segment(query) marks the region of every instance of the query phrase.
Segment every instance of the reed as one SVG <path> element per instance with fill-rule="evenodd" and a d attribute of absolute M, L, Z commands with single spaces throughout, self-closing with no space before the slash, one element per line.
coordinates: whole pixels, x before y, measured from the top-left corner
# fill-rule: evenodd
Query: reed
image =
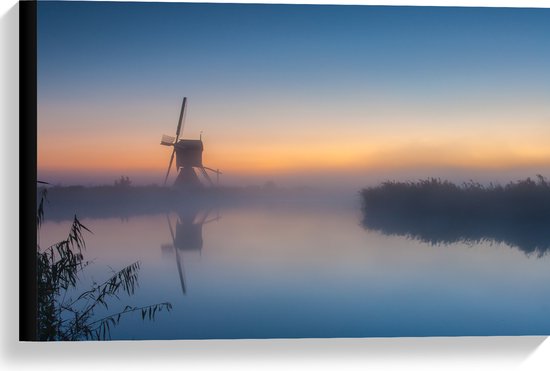
<path fill-rule="evenodd" d="M 108 312 L 116 301 L 120 301 L 123 295 L 133 295 L 138 285 L 138 272 L 140 268 L 140 261 L 135 262 L 118 271 L 114 271 L 106 280 L 100 283 L 93 282 L 87 289 L 80 291 L 78 283 L 83 272 L 90 263 L 84 259 L 85 241 L 84 234 L 92 232 L 74 216 L 67 238 L 45 248 L 38 243 L 36 247 L 37 277 L 37 340 L 44 341 L 107 340 L 111 338 L 111 330 L 124 317 L 133 313 L 141 313 L 142 319 L 153 320 L 158 312 L 165 310 L 169 311 L 173 308 L 168 302 L 136 307 L 126 305 L 112 312 Z M 44 208 L 47 191 L 43 189 L 37 211 L 37 234 L 40 230 L 44 219 Z M 108 314 L 97 314 L 106 311 Z"/>
<path fill-rule="evenodd" d="M 433 178 L 416 182 L 401 182 L 387 181 L 376 187 L 365 188 L 361 192 L 363 216 L 363 226 L 368 229 L 381 231 L 386 234 L 402 235 L 434 244 L 464 241 L 473 242 L 488 240 L 508 243 L 528 253 L 544 254 L 550 247 L 550 184 L 545 177 L 539 175 L 534 179 L 529 178 L 504 185 L 492 184 L 485 186 L 472 181 L 458 185 L 445 180 Z"/>

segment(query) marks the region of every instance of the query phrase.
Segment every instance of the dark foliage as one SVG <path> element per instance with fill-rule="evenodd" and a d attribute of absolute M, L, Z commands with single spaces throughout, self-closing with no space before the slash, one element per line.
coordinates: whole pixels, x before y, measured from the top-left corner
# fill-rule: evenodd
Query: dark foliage
<path fill-rule="evenodd" d="M 114 185 L 115 187 L 124 188 L 130 187 L 132 183 L 128 176 L 121 176 L 119 180 L 115 180 Z"/>
<path fill-rule="evenodd" d="M 437 179 L 430 179 L 417 182 L 386 182 L 377 187 L 363 189 L 361 193 L 363 204 L 363 227 L 380 231 L 386 234 L 403 235 L 434 244 L 459 242 L 457 241 L 475 242 L 486 240 L 493 240 L 515 246 L 527 253 L 544 254 L 550 247 L 550 184 L 543 176 L 538 175 L 536 181 L 529 178 L 502 186 L 491 184 L 487 187 L 473 181 L 459 185 Z"/>
<path fill-rule="evenodd" d="M 37 245 L 37 283 L 38 305 L 37 311 L 38 321 L 38 340 L 45 341 L 102 340 L 110 339 L 110 332 L 112 327 L 119 323 L 122 316 L 134 312 L 141 312 L 143 318 L 154 319 L 156 313 L 165 310 L 171 310 L 171 303 L 163 303 L 141 307 L 126 306 L 121 310 L 100 318 L 96 318 L 96 309 L 100 307 L 109 308 L 109 302 L 114 299 L 120 299 L 120 294 L 132 295 L 138 285 L 137 274 L 141 263 L 136 262 L 115 273 L 111 277 L 101 284 L 93 283 L 89 289 L 79 294 L 76 291 L 79 275 L 88 264 L 84 259 L 83 252 L 85 248 L 84 231 L 91 232 L 74 216 L 69 233 L 66 239 L 44 249 Z M 46 199 L 46 190 L 43 190 L 37 212 L 37 228 L 39 232 L 44 216 L 44 203 Z"/>

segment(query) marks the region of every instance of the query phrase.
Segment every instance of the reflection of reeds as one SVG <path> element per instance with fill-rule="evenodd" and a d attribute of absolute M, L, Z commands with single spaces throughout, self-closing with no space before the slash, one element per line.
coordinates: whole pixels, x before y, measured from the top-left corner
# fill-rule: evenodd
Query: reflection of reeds
<path fill-rule="evenodd" d="M 492 185 L 486 186 L 473 182 L 458 185 L 438 179 L 423 180 L 418 182 L 386 182 L 377 187 L 363 189 L 361 193 L 363 204 L 363 225 L 367 228 L 389 234 L 404 235 L 431 243 L 449 243 L 461 241 L 471 241 L 492 240 L 516 246 L 527 253 L 544 254 L 550 247 L 550 183 L 543 177 L 538 175 L 537 180 L 527 179 L 505 185 Z"/>

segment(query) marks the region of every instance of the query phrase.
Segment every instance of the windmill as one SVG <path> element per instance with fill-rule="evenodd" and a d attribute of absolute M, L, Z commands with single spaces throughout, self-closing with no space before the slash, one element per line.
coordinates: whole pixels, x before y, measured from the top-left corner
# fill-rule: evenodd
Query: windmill
<path fill-rule="evenodd" d="M 201 253 L 203 246 L 203 225 L 219 220 L 222 217 L 218 214 L 214 217 L 209 218 L 210 210 L 203 210 L 192 206 L 178 211 L 174 229 L 169 214 L 166 215 L 172 241 L 172 244 L 162 244 L 160 248 L 164 251 L 175 251 L 176 260 L 182 293 L 186 295 L 186 288 L 183 261 L 183 254 L 187 252 L 197 251 Z"/>
<path fill-rule="evenodd" d="M 185 188 L 189 189 L 202 187 L 203 185 L 196 173 L 195 169 L 201 173 L 209 185 L 213 186 L 214 183 L 208 174 L 207 170 L 216 174 L 216 182 L 219 183 L 219 176 L 221 173 L 218 168 L 215 170 L 204 166 L 202 162 L 202 153 L 204 148 L 202 140 L 202 135 L 198 140 L 194 139 L 179 139 L 183 129 L 183 124 L 186 111 L 186 107 L 187 97 L 184 97 L 182 103 L 180 114 L 175 137 L 163 135 L 160 144 L 166 146 L 172 146 L 173 148 L 164 182 L 166 184 L 173 164 L 174 156 L 176 157 L 176 171 L 179 172 L 175 181 L 174 186 L 181 188 Z"/>

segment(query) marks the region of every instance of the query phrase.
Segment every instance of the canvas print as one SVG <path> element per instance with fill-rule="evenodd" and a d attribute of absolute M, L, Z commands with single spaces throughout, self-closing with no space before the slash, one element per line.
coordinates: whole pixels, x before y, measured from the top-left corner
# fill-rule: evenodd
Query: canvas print
<path fill-rule="evenodd" d="M 253 4 L 40 1 L 37 5 L 37 164 L 36 337 L 40 341 L 316 338 L 524 335 L 549 335 L 550 255 L 550 9 Z"/>

